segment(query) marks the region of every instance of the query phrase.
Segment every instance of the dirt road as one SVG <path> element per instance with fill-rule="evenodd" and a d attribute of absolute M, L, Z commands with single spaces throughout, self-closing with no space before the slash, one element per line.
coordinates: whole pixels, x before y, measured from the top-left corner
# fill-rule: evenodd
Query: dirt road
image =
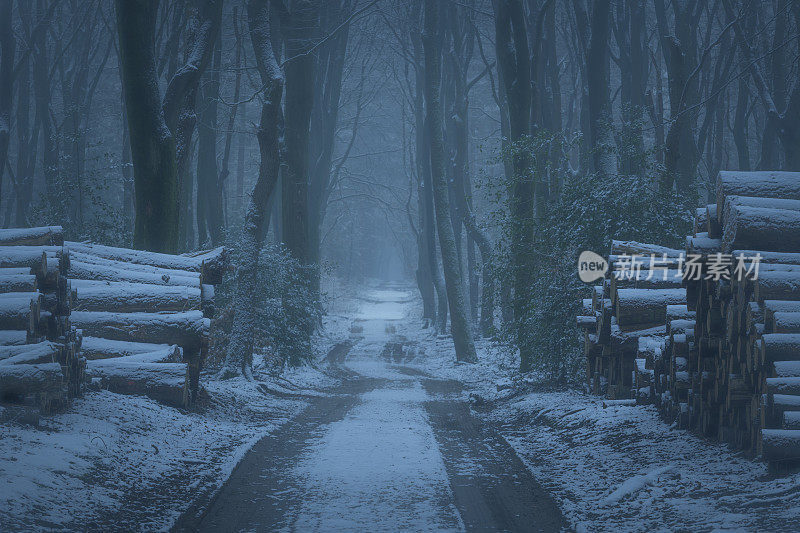
<path fill-rule="evenodd" d="M 391 531 L 401 529 L 420 531 L 559 531 L 563 522 L 557 506 L 527 470 L 509 445 L 492 429 L 473 416 L 462 396 L 459 382 L 431 379 L 415 369 L 394 363 L 386 321 L 399 320 L 391 291 L 383 291 L 361 322 L 364 337 L 346 354 L 337 353 L 337 364 L 349 375 L 335 395 L 313 400 L 306 410 L 277 433 L 259 441 L 237 466 L 231 477 L 206 509 L 194 509 L 179 520 L 175 530 L 226 531 Z"/>

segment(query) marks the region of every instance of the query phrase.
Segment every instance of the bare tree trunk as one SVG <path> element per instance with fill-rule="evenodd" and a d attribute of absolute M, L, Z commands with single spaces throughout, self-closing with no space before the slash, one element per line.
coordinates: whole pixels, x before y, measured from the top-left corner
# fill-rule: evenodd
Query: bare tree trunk
<path fill-rule="evenodd" d="M 656 0 L 654 4 L 659 29 L 662 52 L 667 68 L 671 123 L 665 139 L 664 163 L 665 167 L 661 185 L 663 189 L 670 189 L 675 185 L 680 193 L 688 193 L 694 181 L 698 158 L 698 149 L 695 138 L 696 113 L 685 111 L 699 101 L 699 82 L 696 76 L 692 76 L 697 60 L 697 21 L 703 2 L 671 2 L 674 18 L 674 32 L 669 29 L 663 0 Z"/>
<path fill-rule="evenodd" d="M 513 188 L 510 200 L 511 236 L 511 255 L 513 278 L 513 301 L 515 328 L 521 359 L 521 371 L 526 372 L 532 369 L 534 356 L 529 319 L 532 293 L 534 265 L 532 253 L 535 245 L 533 237 L 534 208 L 533 201 L 534 193 L 529 158 L 521 149 L 512 155 L 513 174 Z M 527 37 L 520 0 L 498 0 L 494 5 L 498 72 L 505 90 L 508 109 L 510 139 L 512 143 L 520 141 L 529 134 L 530 78 Z"/>
<path fill-rule="evenodd" d="M 245 135 L 241 134 L 237 138 L 236 188 L 235 191 L 235 211 L 238 216 L 242 216 L 244 203 L 244 167 L 246 155 L 245 146 Z M 242 103 L 242 108 L 241 117 L 239 121 L 241 129 L 245 127 L 246 108 L 246 104 Z"/>
<path fill-rule="evenodd" d="M 736 106 L 733 130 L 734 141 L 737 149 L 738 166 L 739 170 L 750 170 L 749 147 L 747 141 L 747 132 L 748 90 L 745 78 L 740 78 L 738 85 Z"/>
<path fill-rule="evenodd" d="M 4 171 L 7 164 L 11 125 L 12 90 L 16 41 L 12 27 L 12 0 L 0 0 L 0 46 L 1 50 L 0 61 L 0 198 L 2 198 L 2 187 Z"/>
<path fill-rule="evenodd" d="M 221 47 L 219 43 L 215 49 L 211 72 L 204 78 L 205 82 L 201 90 L 202 102 L 200 109 L 198 126 L 197 183 L 197 200 L 196 215 L 199 246 L 203 247 L 209 238 L 214 246 L 220 245 L 222 240 L 222 200 L 217 181 L 219 175 L 217 164 L 216 143 L 218 120 L 219 78 L 219 72 L 221 61 Z"/>
<path fill-rule="evenodd" d="M 234 62 L 237 70 L 235 76 L 233 102 L 229 115 L 221 166 L 219 175 L 217 179 L 218 193 L 222 198 L 223 191 L 227 193 L 226 197 L 225 214 L 222 218 L 224 228 L 229 225 L 231 209 L 230 192 L 230 186 L 226 187 L 225 183 L 230 183 L 228 179 L 230 174 L 230 162 L 232 151 L 232 143 L 238 115 L 244 114 L 244 103 L 239 103 L 241 88 L 242 69 L 243 63 L 242 54 L 243 43 L 239 23 L 238 9 L 234 6 L 233 15 L 233 20 L 235 43 L 235 57 Z M 237 197 L 235 211 L 238 217 L 240 210 L 239 199 Z M 240 104 L 243 108 L 241 113 L 239 113 Z"/>
<path fill-rule="evenodd" d="M 414 88 L 415 145 L 416 165 L 419 180 L 418 197 L 420 216 L 420 237 L 421 243 L 420 258 L 424 266 L 425 281 L 430 284 L 429 303 L 424 316 L 431 319 L 438 331 L 445 332 L 447 320 L 447 299 L 440 278 L 436 256 L 435 216 L 433 203 L 427 128 L 425 120 L 424 101 L 424 63 L 421 37 L 419 33 L 412 31 L 410 36 L 413 53 L 415 81 Z M 416 10 L 420 4 L 414 4 Z"/>
<path fill-rule="evenodd" d="M 178 198 L 179 222 L 179 248 L 191 246 L 191 229 L 193 225 L 191 215 L 191 199 L 194 186 L 190 169 L 193 136 L 197 120 L 196 111 L 197 94 L 199 82 L 212 56 L 221 23 L 222 7 L 222 0 L 194 0 L 189 6 L 191 11 L 188 44 L 185 63 L 175 71 L 167 86 L 162 105 L 165 123 L 175 138 L 176 152 L 176 165 L 180 194 Z"/>
<path fill-rule="evenodd" d="M 134 244 L 136 248 L 161 252 L 174 253 L 178 251 L 178 185 L 175 152 L 175 140 L 164 119 L 156 80 L 155 43 L 155 30 L 157 5 L 149 1 L 116 0 L 117 27 L 119 35 L 120 57 L 134 171 L 137 213 L 134 232 Z"/>
<path fill-rule="evenodd" d="M 269 0 L 249 0 L 247 7 L 248 19 L 252 43 L 261 80 L 265 88 L 260 123 L 257 133 L 261 158 L 258 177 L 252 194 L 242 230 L 236 278 L 235 310 L 236 314 L 225 363 L 221 374 L 225 377 L 240 375 L 250 376 L 251 370 L 255 321 L 256 292 L 253 282 L 257 276 L 259 256 L 269 223 L 268 205 L 277 181 L 280 164 L 280 137 L 279 131 L 283 80 L 272 45 L 273 30 L 271 26 Z"/>
<path fill-rule="evenodd" d="M 186 203 L 181 203 L 182 184 L 180 180 L 187 163 L 195 120 L 195 98 L 198 82 L 209 60 L 219 28 L 221 16 L 221 0 L 205 0 L 196 7 L 195 27 L 186 62 L 171 79 L 161 104 L 156 78 L 155 37 L 157 5 L 143 0 L 117 1 L 116 6 L 121 65 L 134 171 L 136 202 L 136 218 L 134 230 L 134 246 L 138 248 L 175 253 L 185 245 L 185 230 L 181 231 L 181 212 L 186 212 Z"/>
<path fill-rule="evenodd" d="M 285 131 L 288 173 L 284 175 L 282 184 L 283 226 L 283 242 L 293 257 L 303 265 L 308 265 L 312 257 L 309 240 L 309 215 L 308 194 L 309 172 L 309 125 L 313 102 L 314 79 L 314 55 L 306 52 L 314 43 L 318 18 L 317 5 L 312 0 L 297 0 L 291 4 L 292 9 L 283 20 L 286 44 L 285 74 L 286 78 Z"/>
<path fill-rule="evenodd" d="M 135 192 L 134 179 L 132 170 L 131 151 L 127 114 L 123 109 L 123 142 L 121 160 L 121 169 L 123 181 L 123 213 L 128 221 L 128 230 L 133 231 L 133 223 L 135 219 Z"/>
<path fill-rule="evenodd" d="M 451 325 L 457 360 L 467 362 L 476 362 L 477 358 L 465 304 L 463 284 L 458 265 L 458 260 L 448 204 L 448 189 L 445 177 L 444 144 L 442 134 L 442 125 L 440 91 L 441 67 L 441 51 L 437 42 L 438 16 L 438 3 L 434 0 L 425 0 L 425 20 L 423 40 L 425 61 L 425 96 L 427 119 L 430 135 L 430 155 L 434 202 L 446 288 L 451 317 Z"/>
<path fill-rule="evenodd" d="M 593 152 L 593 170 L 610 176 L 615 170 L 614 157 L 611 146 L 611 118 L 609 76 L 609 57 L 610 0 L 599 0 L 594 2 L 590 18 L 591 34 L 586 56 L 586 64 L 588 95 L 588 106 L 590 133 L 590 147 Z"/>
<path fill-rule="evenodd" d="M 309 192 L 309 262 L 317 265 L 313 277 L 313 290 L 319 295 L 319 268 L 322 225 L 324 221 L 330 189 L 332 158 L 339 110 L 346 51 L 349 34 L 349 24 L 345 24 L 319 52 L 316 68 L 313 111 L 311 117 L 311 128 L 315 133 L 310 142 L 310 158 L 311 162 Z M 349 0 L 329 1 L 323 4 L 321 12 L 321 26 L 325 34 L 340 26 L 349 14 Z"/>
<path fill-rule="evenodd" d="M 15 189 L 15 226 L 20 227 L 28 226 L 28 213 L 33 196 L 34 175 L 36 164 L 37 149 L 39 134 L 39 124 L 37 120 L 30 121 L 31 102 L 31 66 L 28 57 L 23 57 L 16 68 L 19 72 L 17 80 L 17 103 L 16 116 L 17 144 L 17 167 Z M 26 29 L 31 27 L 31 13 L 33 9 L 32 5 L 24 4 L 19 6 L 20 19 Z M 26 31 L 26 37 L 30 38 L 30 34 Z"/>

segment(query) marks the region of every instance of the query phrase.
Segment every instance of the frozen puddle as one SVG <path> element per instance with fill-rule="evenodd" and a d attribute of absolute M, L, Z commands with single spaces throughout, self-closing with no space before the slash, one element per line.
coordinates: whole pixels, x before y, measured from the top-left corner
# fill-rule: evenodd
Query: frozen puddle
<path fill-rule="evenodd" d="M 293 527 L 299 531 L 362 530 L 366 527 L 375 530 L 464 530 L 453 502 L 446 470 L 425 410 L 422 403 L 428 399 L 427 393 L 417 381 L 392 381 L 390 386 L 362 394 L 359 403 L 341 420 L 325 427 L 319 442 L 314 444 L 300 461 L 294 472 L 303 484 L 305 497 Z"/>

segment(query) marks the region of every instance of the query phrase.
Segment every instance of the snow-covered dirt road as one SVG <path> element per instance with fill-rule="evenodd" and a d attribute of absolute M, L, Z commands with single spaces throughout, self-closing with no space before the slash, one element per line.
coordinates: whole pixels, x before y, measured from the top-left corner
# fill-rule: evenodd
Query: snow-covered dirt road
<path fill-rule="evenodd" d="M 307 409 L 280 431 L 259 441 L 240 463 L 205 512 L 186 514 L 176 525 L 176 530 L 233 531 L 295 530 L 300 531 L 393 531 L 397 529 L 451 531 L 474 530 L 559 531 L 562 525 L 561 514 L 552 499 L 544 492 L 505 440 L 471 414 L 461 395 L 461 386 L 457 381 L 437 380 L 402 364 L 404 356 L 394 333 L 394 322 L 403 319 L 409 295 L 406 291 L 382 289 L 368 294 L 355 318 L 360 339 L 346 354 L 336 353 L 337 363 L 346 375 L 342 387 L 331 396 L 313 400 Z"/>

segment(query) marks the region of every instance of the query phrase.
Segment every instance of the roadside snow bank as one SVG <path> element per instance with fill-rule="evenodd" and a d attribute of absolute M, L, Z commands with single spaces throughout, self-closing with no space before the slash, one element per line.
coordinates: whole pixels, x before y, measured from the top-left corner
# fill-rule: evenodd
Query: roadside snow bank
<path fill-rule="evenodd" d="M 402 333 L 417 345 L 415 358 L 406 364 L 438 378 L 456 379 L 465 384 L 464 399 L 470 399 L 476 412 L 489 420 L 508 441 L 542 485 L 553 494 L 572 529 L 586 531 L 764 530 L 769 531 L 795 530 L 800 514 L 800 474 L 773 479 L 762 462 L 750 460 L 722 445 L 704 440 L 663 423 L 652 406 L 626 405 L 622 402 L 604 402 L 602 398 L 573 390 L 545 391 L 536 385 L 537 377 L 518 374 L 518 357 L 512 352 L 486 341 L 477 341 L 478 365 L 456 364 L 452 339 L 435 335 L 418 322 L 408 324 Z"/>
<path fill-rule="evenodd" d="M 0 439 L 4 452 L 0 457 L 0 531 L 41 529 L 154 531 L 168 529 L 179 515 L 197 498 L 209 498 L 222 485 L 241 458 L 260 438 L 277 429 L 306 405 L 304 398 L 265 394 L 263 387 L 285 390 L 288 395 L 334 384 L 336 380 L 311 367 L 304 367 L 259 381 L 234 380 L 218 381 L 203 377 L 212 402 L 201 412 L 188 412 L 161 405 L 145 397 L 120 395 L 106 391 L 92 392 L 74 402 L 66 413 L 40 419 L 40 428 L 0 423 Z"/>

